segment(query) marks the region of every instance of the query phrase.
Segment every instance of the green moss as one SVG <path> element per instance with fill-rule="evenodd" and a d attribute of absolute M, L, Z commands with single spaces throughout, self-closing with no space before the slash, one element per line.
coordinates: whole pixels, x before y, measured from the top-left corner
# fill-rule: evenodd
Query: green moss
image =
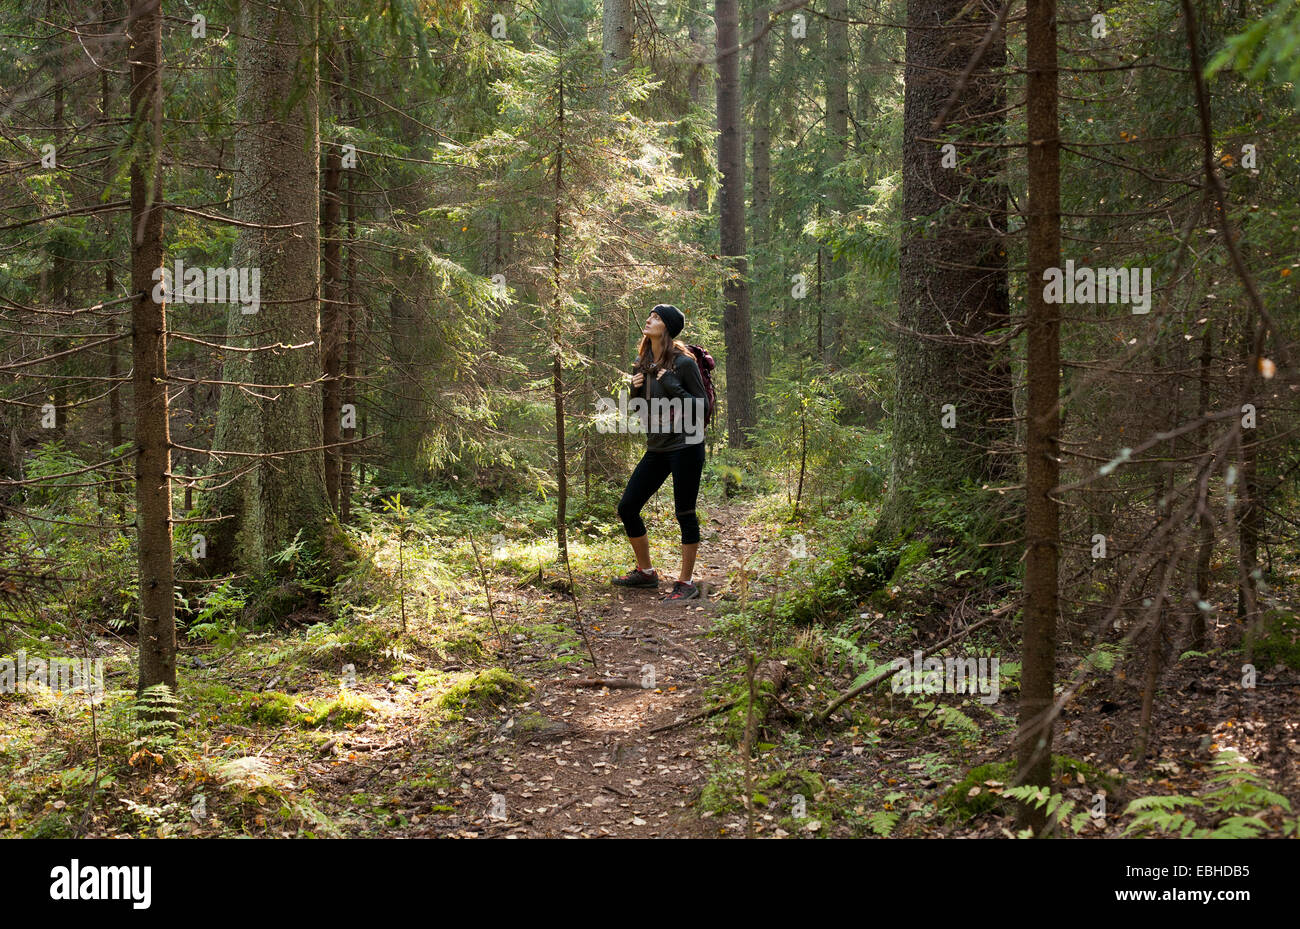
<path fill-rule="evenodd" d="M 521 736 L 549 730 L 553 725 L 552 721 L 540 713 L 534 712 L 525 715 L 517 719 L 513 728 L 516 734 Z"/>
<path fill-rule="evenodd" d="M 572 648 L 578 647 L 581 643 L 572 630 L 568 626 L 558 623 L 537 623 L 528 627 L 527 631 L 530 638 L 534 639 L 547 646 L 547 650 L 553 652 L 565 646 Z"/>
<path fill-rule="evenodd" d="M 1001 797 L 990 792 L 987 781 L 994 781 L 1005 786 L 1014 774 L 1015 766 L 1014 762 L 984 764 L 971 769 L 964 778 L 953 785 L 943 794 L 938 805 L 940 809 L 952 812 L 957 817 L 964 820 L 973 818 L 1005 804 Z M 971 791 L 976 788 L 977 792 L 972 796 Z"/>
<path fill-rule="evenodd" d="M 466 629 L 450 633 L 437 643 L 440 650 L 448 655 L 464 661 L 474 661 L 486 656 L 487 651 L 482 640 L 478 634 L 470 630 Z"/>
<path fill-rule="evenodd" d="M 274 587 L 261 591 L 249 599 L 245 607 L 244 618 L 248 625 L 253 628 L 277 624 L 299 609 L 314 606 L 316 598 L 306 585 L 295 579 L 290 577 Z"/>
<path fill-rule="evenodd" d="M 336 697 L 314 701 L 306 707 L 291 695 L 274 691 L 240 694 L 232 700 L 236 720 L 245 724 L 272 727 L 313 727 L 321 725 L 340 727 L 361 721 L 376 710 L 373 702 L 363 695 L 344 689 Z"/>
<path fill-rule="evenodd" d="M 810 802 L 826 790 L 826 783 L 820 774 L 806 770 L 793 768 L 777 772 L 759 780 L 757 787 L 763 791 L 778 792 L 785 796 L 802 795 Z"/>
<path fill-rule="evenodd" d="M 75 835 L 70 817 L 63 813 L 49 813 L 35 820 L 23 833 L 24 837 L 29 838 L 42 839 L 71 838 Z"/>
<path fill-rule="evenodd" d="M 420 671 L 414 675 L 413 683 L 417 692 L 432 689 L 439 687 L 448 674 L 440 669 L 432 668 L 428 668 Z"/>
<path fill-rule="evenodd" d="M 492 668 L 473 677 L 457 683 L 440 698 L 439 703 L 443 708 L 456 713 L 471 711 L 480 711 L 523 701 L 531 692 L 531 688 L 523 681 L 501 668 Z"/>
<path fill-rule="evenodd" d="M 538 623 L 527 628 L 528 636 L 538 642 L 550 657 L 534 666 L 539 671 L 560 670 L 571 664 L 579 664 L 587 661 L 582 643 L 572 628 L 561 623 Z"/>
<path fill-rule="evenodd" d="M 208 704 L 222 708 L 229 706 L 237 699 L 238 693 L 228 686 L 216 683 L 203 682 L 192 677 L 182 677 L 180 683 L 181 692 L 187 703 L 197 706 Z"/>
<path fill-rule="evenodd" d="M 888 582 L 890 586 L 901 584 L 914 567 L 924 562 L 930 555 L 929 543 L 925 539 L 912 542 L 903 551 L 899 559 L 897 566 Z"/>
<path fill-rule="evenodd" d="M 1293 669 L 1300 669 L 1300 621 L 1295 614 L 1280 610 L 1269 610 L 1262 618 L 1260 631 L 1253 645 L 1253 657 L 1257 666 L 1264 667 L 1279 663 Z"/>
<path fill-rule="evenodd" d="M 452 780 L 448 775 L 438 773 L 430 766 L 424 770 L 423 775 L 402 780 L 399 785 L 405 789 L 418 790 L 424 789 L 429 790 L 450 790 L 452 786 Z"/>
<path fill-rule="evenodd" d="M 326 577 L 333 582 L 366 561 L 366 553 L 362 548 L 337 520 L 331 519 L 321 533 L 319 540 L 321 558 L 326 569 Z"/>
<path fill-rule="evenodd" d="M 818 656 L 814 647 L 810 645 L 797 645 L 791 644 L 778 649 L 776 656 L 779 660 L 785 660 L 789 666 L 795 667 L 806 673 L 812 673 L 818 666 Z"/>
<path fill-rule="evenodd" d="M 247 723 L 268 726 L 281 726 L 292 721 L 296 724 L 302 724 L 304 715 L 296 706 L 297 701 L 288 694 L 272 691 L 247 694 L 235 704 Z"/>
<path fill-rule="evenodd" d="M 363 721 L 367 715 L 376 711 L 373 701 L 361 694 L 344 689 L 334 699 L 314 702 L 310 715 L 305 718 L 306 723 L 313 726 L 327 724 L 336 728 Z"/>
<path fill-rule="evenodd" d="M 401 639 L 382 626 L 361 622 L 340 620 L 330 624 L 321 623 L 310 627 L 305 640 L 298 652 L 306 664 L 312 667 L 337 671 L 342 664 L 377 665 L 386 663 L 394 649 L 401 644 Z"/>
<path fill-rule="evenodd" d="M 728 812 L 743 807 L 737 796 L 739 792 L 739 781 L 732 772 L 722 771 L 711 776 L 702 789 L 697 804 L 699 811 L 717 814 Z"/>

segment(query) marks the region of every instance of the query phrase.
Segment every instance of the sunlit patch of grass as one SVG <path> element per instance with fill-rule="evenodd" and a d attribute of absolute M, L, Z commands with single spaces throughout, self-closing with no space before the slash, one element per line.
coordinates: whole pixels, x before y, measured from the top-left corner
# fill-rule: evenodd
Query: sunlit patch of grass
<path fill-rule="evenodd" d="M 467 713 L 483 712 L 517 703 L 526 699 L 533 690 L 528 684 L 501 668 L 493 668 L 474 675 L 464 675 L 440 696 L 438 703 L 451 719 L 459 718 Z"/>

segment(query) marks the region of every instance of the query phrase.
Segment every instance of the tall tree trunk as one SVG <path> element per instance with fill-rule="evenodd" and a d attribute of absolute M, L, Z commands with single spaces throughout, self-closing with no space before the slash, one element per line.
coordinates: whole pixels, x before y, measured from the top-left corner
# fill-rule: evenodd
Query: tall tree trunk
<path fill-rule="evenodd" d="M 1157 594 L 1146 611 L 1147 620 L 1146 661 L 1137 729 L 1131 754 L 1139 768 L 1145 766 L 1150 745 L 1156 692 L 1163 669 L 1166 607 L 1171 583 L 1178 574 L 1185 551 L 1186 533 L 1177 532 L 1168 524 L 1176 479 L 1176 466 L 1171 462 L 1153 473 L 1151 498 L 1154 502 L 1154 532 L 1166 527 L 1170 531 L 1164 548 L 1154 563 L 1150 576 L 1160 578 Z M 1185 344 L 1181 341 L 1169 352 L 1155 345 L 1151 361 L 1153 378 L 1161 383 L 1176 383 L 1187 368 Z M 1165 397 L 1163 430 L 1171 434 L 1183 420 L 1180 389 Z M 1169 453 L 1174 462 L 1180 458 L 1179 440 L 1175 438 L 1169 446 Z"/>
<path fill-rule="evenodd" d="M 61 237 L 53 237 L 51 241 L 51 263 L 49 272 L 45 279 L 49 290 L 50 302 L 57 311 L 64 312 L 71 308 L 71 265 L 65 253 L 68 247 L 67 241 Z M 64 145 L 66 134 L 64 123 L 65 97 L 64 70 L 67 62 L 63 41 L 58 41 L 53 59 L 55 75 L 53 87 L 53 105 L 52 124 L 56 163 L 62 167 L 67 156 Z M 68 380 L 61 378 L 54 380 L 51 390 L 55 416 L 55 424 L 52 434 L 54 438 L 66 439 L 68 418 L 70 411 Z M 62 19 L 53 0 L 47 0 L 46 15 L 51 22 L 58 22 Z M 58 368 L 66 372 L 69 363 L 66 359 L 59 362 Z M 53 321 L 52 331 L 58 331 L 59 322 L 57 316 Z M 69 175 L 67 184 L 75 184 L 75 179 Z"/>
<path fill-rule="evenodd" d="M 938 135 L 955 146 L 955 155 L 935 143 L 935 123 L 996 12 L 986 6 L 967 6 L 965 0 L 908 0 L 903 149 L 903 227 L 900 254 L 899 326 L 892 477 L 879 531 L 889 535 L 907 529 L 915 514 L 911 491 L 925 486 L 948 490 L 968 480 L 984 482 L 1006 478 L 1014 472 L 1009 455 L 989 453 L 999 443 L 1010 444 L 1011 382 L 1006 350 L 991 344 L 990 333 L 1008 322 L 1008 299 L 1005 231 L 1006 189 L 996 179 L 1003 159 L 996 148 L 963 147 L 961 142 L 997 142 L 1003 135 L 1001 67 L 1005 64 L 1005 40 L 992 42 Z M 955 408 L 956 426 L 945 429 L 941 420 L 946 403 Z"/>
<path fill-rule="evenodd" d="M 154 272 L 163 265 L 162 180 L 160 164 L 162 115 L 162 20 L 160 0 L 131 0 L 126 28 L 130 39 L 131 85 L 131 167 L 130 174 L 132 289 L 135 296 L 132 306 L 137 505 L 140 595 L 139 646 L 139 690 L 162 684 L 176 688 L 176 638 L 174 616 L 174 573 L 171 532 L 170 453 L 167 384 L 165 303 L 153 301 Z"/>
<path fill-rule="evenodd" d="M 754 107 L 753 127 L 751 140 L 752 152 L 752 199 L 754 211 L 753 221 L 756 244 L 763 242 L 767 235 L 766 223 L 771 193 L 771 126 L 772 122 L 771 75 L 771 40 L 774 33 L 769 31 L 754 42 L 751 48 L 750 84 Z M 753 22 L 754 34 L 759 34 L 767 23 L 770 15 L 770 7 L 760 5 L 754 12 Z"/>
<path fill-rule="evenodd" d="M 1259 553 L 1263 511 L 1262 488 L 1259 478 L 1261 452 L 1264 447 L 1262 437 L 1267 419 L 1263 406 L 1264 391 L 1260 391 L 1249 399 L 1256 408 L 1256 425 L 1254 429 L 1242 428 L 1240 434 L 1240 492 L 1236 517 L 1239 573 L 1237 615 L 1244 623 L 1244 655 L 1247 662 L 1254 661 L 1254 645 L 1259 632 L 1260 618 L 1258 594 L 1260 576 Z M 1255 367 L 1254 352 L 1255 318 L 1251 315 L 1246 318 L 1241 332 L 1242 354 L 1248 369 Z M 1236 231 L 1227 233 L 1237 238 L 1243 259 L 1249 261 L 1249 249 L 1246 238 L 1247 216 Z M 1247 203 L 1253 184 L 1246 182 Z"/>
<path fill-rule="evenodd" d="M 800 46 L 808 40 L 796 38 L 792 33 L 788 21 L 781 30 L 782 38 L 782 52 L 779 81 L 782 89 L 798 87 L 798 66 L 800 55 Z M 788 141 L 799 137 L 800 126 L 796 104 L 797 94 L 787 91 L 780 93 L 779 116 L 780 127 L 785 131 L 781 139 Z"/>
<path fill-rule="evenodd" d="M 829 168 L 833 171 L 841 167 L 846 159 L 849 121 L 849 85 L 850 63 L 847 0 L 827 0 L 827 47 L 825 81 L 827 114 L 826 127 Z M 830 263 L 828 282 L 828 306 L 825 315 L 828 332 L 825 340 L 823 362 L 836 364 L 842 352 L 845 292 L 842 280 L 846 270 L 846 263 L 842 256 L 833 256 Z M 843 214 L 848 206 L 843 179 L 836 177 L 830 181 L 832 186 L 830 204 L 837 213 Z"/>
<path fill-rule="evenodd" d="M 692 67 L 688 77 L 688 96 L 692 104 L 698 106 L 702 102 L 703 64 L 696 63 Z M 693 15 L 688 26 L 688 42 L 693 56 L 697 59 L 704 59 L 705 47 L 701 39 L 701 31 Z M 704 207 L 705 192 L 701 184 L 694 182 L 687 192 L 687 209 L 694 211 L 700 210 Z M 684 156 L 692 156 L 692 152 L 683 151 Z M 692 158 L 691 161 L 698 163 L 701 158 Z"/>
<path fill-rule="evenodd" d="M 824 249 L 819 243 L 816 250 L 815 270 L 816 334 L 816 359 L 823 359 L 826 351 L 825 334 L 825 307 L 824 300 L 825 258 Z M 821 220 L 822 212 L 821 204 L 819 201 L 816 208 L 817 219 Z"/>
<path fill-rule="evenodd" d="M 585 365 L 580 376 L 580 395 L 586 395 L 588 411 L 594 410 L 607 389 L 609 377 L 602 369 L 614 358 L 613 367 L 622 369 L 624 325 L 612 326 L 609 321 L 611 316 L 598 294 L 593 298 L 591 322 L 585 329 L 584 350 L 593 363 Z M 630 0 L 606 0 L 603 7 L 603 71 L 624 73 L 630 68 L 635 22 Z M 584 494 L 590 496 L 592 476 L 603 478 L 617 469 L 616 455 L 618 445 L 597 432 L 593 425 L 593 416 L 589 411 L 584 417 L 582 432 L 582 461 Z M 615 100 L 606 101 L 606 109 L 613 114 L 615 107 Z"/>
<path fill-rule="evenodd" d="M 603 42 L 603 68 L 608 71 L 625 69 L 630 61 L 635 24 L 632 8 L 631 0 L 603 0 L 603 18 L 602 22 Z"/>
<path fill-rule="evenodd" d="M 108 353 L 110 444 L 115 450 L 123 445 L 123 424 L 120 377 L 119 347 L 115 341 L 105 346 Z M 116 281 L 113 264 L 116 255 L 113 244 L 114 221 L 111 214 L 104 214 L 104 300 L 115 300 Z M 100 73 L 101 123 L 107 127 L 111 111 L 111 70 L 102 66 Z M 108 484 L 116 499 L 116 511 L 119 521 L 125 522 L 125 506 L 122 497 L 125 482 L 115 480 Z M 101 28 L 103 36 L 111 35 L 109 0 L 101 0 L 100 8 Z M 113 159 L 105 159 L 104 174 L 104 188 L 109 189 L 114 172 Z M 109 331 L 116 333 L 118 325 L 116 318 L 109 321 Z"/>
<path fill-rule="evenodd" d="M 216 468 L 251 468 L 250 472 L 214 494 L 213 509 L 230 519 L 215 523 L 209 553 L 219 571 L 235 563 L 253 571 L 263 571 L 268 557 L 292 542 L 300 531 L 309 539 L 321 533 L 329 510 L 325 489 L 322 416 L 319 287 L 319 162 L 316 0 L 286 0 L 275 5 L 252 3 L 240 5 L 236 83 L 237 159 L 233 196 L 235 217 L 252 226 L 240 228 L 232 256 L 235 267 L 260 270 L 260 309 L 254 315 L 231 303 L 226 332 L 232 347 L 303 346 L 226 355 L 223 381 L 258 383 L 257 389 L 223 388 L 214 442 Z M 226 449 L 246 454 L 221 456 Z"/>
<path fill-rule="evenodd" d="M 360 440 L 359 447 L 365 449 L 365 439 L 369 436 L 368 425 L 368 417 L 366 409 L 362 408 L 359 412 L 359 422 Z M 366 457 L 363 453 L 357 456 L 357 478 L 360 485 L 364 487 L 366 479 Z"/>
<path fill-rule="evenodd" d="M 332 142 L 326 150 L 321 195 L 321 248 L 322 252 L 321 331 L 323 426 L 326 495 L 335 511 L 339 511 L 342 456 L 340 447 L 341 433 L 342 384 L 340 379 L 344 316 L 340 232 L 341 200 L 341 157 L 338 146 Z M 330 69 L 331 85 L 336 88 L 341 84 L 339 69 L 331 63 Z M 338 90 L 330 94 L 334 114 L 340 113 Z"/>
<path fill-rule="evenodd" d="M 716 48 L 720 57 L 716 87 L 718 130 L 718 163 L 721 175 L 720 210 L 721 254 L 738 276 L 724 284 L 724 339 L 727 353 L 726 384 L 728 439 L 731 447 L 742 447 L 749 441 L 746 433 L 756 422 L 752 360 L 752 341 L 748 299 L 746 247 L 744 155 L 739 73 L 739 25 L 737 0 L 715 0 Z"/>
<path fill-rule="evenodd" d="M 769 214 L 769 204 L 771 192 L 771 127 L 772 119 L 771 82 L 771 39 L 774 34 L 770 31 L 756 40 L 751 48 L 751 64 L 750 73 L 751 97 L 754 101 L 751 139 L 752 157 L 751 187 L 753 210 L 752 226 L 754 247 L 758 268 L 771 269 Z M 756 344 L 758 376 L 765 377 L 770 371 L 772 326 L 763 327 L 760 319 L 760 336 Z M 780 288 L 782 281 L 773 282 L 770 273 L 757 274 L 755 284 L 761 306 L 772 307 L 773 284 Z M 754 34 L 759 35 L 768 22 L 770 9 L 760 4 L 754 12 L 753 22 Z"/>
<path fill-rule="evenodd" d="M 1260 518 L 1259 448 L 1263 417 L 1259 417 L 1259 423 L 1254 430 L 1242 430 L 1240 442 L 1241 463 L 1239 500 L 1237 513 L 1239 578 L 1237 616 L 1245 623 L 1245 652 L 1247 661 L 1253 660 L 1253 647 L 1258 628 L 1258 593 Z"/>
<path fill-rule="evenodd" d="M 555 170 L 555 191 L 552 234 L 553 242 L 552 260 L 553 312 L 551 338 L 556 462 L 555 473 L 557 485 L 556 532 L 559 560 L 561 564 L 568 566 L 567 533 L 567 500 L 568 486 L 564 389 L 562 355 L 564 334 L 562 276 L 563 199 L 564 195 L 565 103 L 563 73 L 557 80 L 557 140 Z"/>
<path fill-rule="evenodd" d="M 1214 521 L 1209 505 L 1209 490 L 1207 477 L 1205 499 L 1198 503 L 1198 548 L 1196 564 L 1196 593 L 1198 602 L 1191 611 L 1189 649 L 1200 651 L 1205 651 L 1207 633 L 1206 611 L 1200 608 L 1199 603 L 1209 601 L 1209 590 L 1215 530 Z M 1212 326 L 1207 324 L 1204 329 L 1199 360 L 1198 419 L 1203 421 L 1198 430 L 1198 451 L 1205 455 L 1210 454 L 1209 443 L 1210 432 L 1209 423 L 1205 421 L 1210 405 L 1210 377 L 1212 361 Z"/>
<path fill-rule="evenodd" d="M 876 33 L 872 30 L 862 29 L 858 32 L 859 46 L 857 67 L 855 72 L 857 79 L 855 118 L 858 125 L 858 133 L 862 132 L 863 127 L 868 125 L 872 114 L 878 110 L 869 92 L 876 78 L 875 70 L 878 65 L 874 44 Z M 874 167 L 871 176 L 875 176 Z"/>
<path fill-rule="evenodd" d="M 357 260 L 357 247 L 353 174 L 349 172 L 347 184 L 347 247 L 346 321 L 346 356 L 343 386 L 344 401 L 352 408 L 353 423 L 355 423 L 357 401 L 356 380 L 358 359 L 357 328 L 358 316 L 356 276 Z M 340 498 L 339 505 L 340 520 L 344 523 L 349 522 L 351 514 L 350 504 L 353 482 L 352 467 L 353 445 L 345 445 L 341 450 Z M 355 426 L 342 435 L 344 439 L 350 441 L 356 437 Z"/>
<path fill-rule="evenodd" d="M 1018 724 L 1017 784 L 1046 785 L 1050 782 L 1058 595 L 1059 507 L 1049 492 L 1058 484 L 1059 396 L 1060 381 L 1059 306 L 1046 300 L 1043 287 L 1045 269 L 1060 266 L 1060 200 L 1056 0 L 1028 0 L 1026 23 L 1027 49 L 1028 207 L 1027 287 L 1028 327 L 1027 349 L 1026 474 L 1025 562 L 1021 697 Z M 1024 803 L 1019 812 L 1019 824 L 1038 830 L 1044 825 L 1043 808 Z"/>

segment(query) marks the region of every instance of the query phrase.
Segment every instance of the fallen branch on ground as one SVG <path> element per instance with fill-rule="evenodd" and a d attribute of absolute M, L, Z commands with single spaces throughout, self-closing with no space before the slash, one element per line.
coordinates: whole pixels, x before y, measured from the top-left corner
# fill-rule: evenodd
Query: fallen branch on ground
<path fill-rule="evenodd" d="M 649 732 L 654 734 L 689 724 L 696 721 L 704 719 L 733 708 L 741 701 L 738 697 L 674 722 L 652 728 Z"/>
<path fill-rule="evenodd" d="M 784 664 L 775 660 L 769 660 L 762 663 L 759 668 L 755 684 L 771 683 L 773 696 L 784 688 L 788 678 L 788 670 Z M 652 728 L 648 731 L 653 734 L 684 726 L 729 710 L 739 704 L 742 698 L 737 697 L 701 711 L 679 720 Z"/>

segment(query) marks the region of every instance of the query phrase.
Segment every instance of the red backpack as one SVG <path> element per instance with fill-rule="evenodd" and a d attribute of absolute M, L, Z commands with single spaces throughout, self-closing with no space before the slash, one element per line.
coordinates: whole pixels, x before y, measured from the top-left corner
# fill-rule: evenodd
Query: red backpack
<path fill-rule="evenodd" d="M 707 350 L 700 346 L 691 344 L 687 346 L 697 363 L 707 398 L 705 417 L 705 424 L 706 428 L 711 421 L 715 406 L 715 392 L 712 380 L 711 373 L 716 366 L 716 362 Z"/>

